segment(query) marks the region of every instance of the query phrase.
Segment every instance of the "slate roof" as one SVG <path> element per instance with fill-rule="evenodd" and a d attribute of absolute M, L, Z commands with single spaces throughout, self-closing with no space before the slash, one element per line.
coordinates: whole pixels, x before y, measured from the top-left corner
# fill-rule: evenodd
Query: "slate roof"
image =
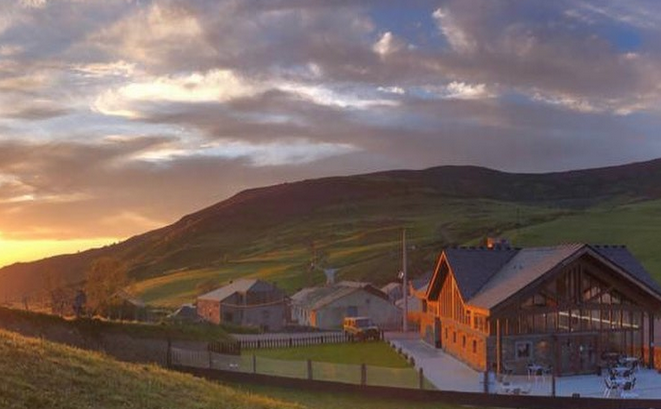
<path fill-rule="evenodd" d="M 629 251 L 625 246 L 607 246 L 591 245 L 590 247 L 598 253 L 611 261 L 626 272 L 639 281 L 640 281 L 661 295 L 661 285 L 651 277 L 647 271 L 633 255 Z"/>
<path fill-rule="evenodd" d="M 547 272 L 551 270 L 573 255 L 585 245 L 582 244 L 572 244 L 552 247 L 541 247 L 520 249 L 506 264 L 491 277 L 469 302 L 475 306 L 487 309 L 492 308 L 513 294 L 519 291 Z"/>
<path fill-rule="evenodd" d="M 592 251 L 620 268 L 635 281 L 649 289 L 661 299 L 661 285 L 654 280 L 636 258 L 623 246 L 594 246 L 578 243 L 547 247 L 540 247 L 520 249 L 503 248 L 495 249 L 462 247 L 445 249 L 444 252 L 449 265 L 453 272 L 463 299 L 471 305 L 487 309 L 493 308 L 543 275 L 566 262 L 589 251 Z"/>
<path fill-rule="evenodd" d="M 491 278 L 495 274 L 517 253 L 518 249 L 507 248 L 489 249 L 485 247 L 461 247 L 457 248 L 449 248 L 444 251 L 449 265 L 454 272 L 457 283 L 463 299 L 468 300 L 472 298 Z"/>
<path fill-rule="evenodd" d="M 269 292 L 273 291 L 282 292 L 276 286 L 268 282 L 256 279 L 239 279 L 229 284 L 199 296 L 198 299 L 203 300 L 222 301 L 236 293 L 259 292 Z"/>

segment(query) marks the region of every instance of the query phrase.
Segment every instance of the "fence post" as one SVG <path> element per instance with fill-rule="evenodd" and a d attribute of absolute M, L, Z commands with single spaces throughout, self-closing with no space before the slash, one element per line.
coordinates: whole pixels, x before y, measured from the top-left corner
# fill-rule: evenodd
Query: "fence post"
<path fill-rule="evenodd" d="M 169 368 L 172 366 L 171 349 L 171 340 L 169 337 L 167 340 L 167 344 L 166 363 L 166 367 Z"/>
<path fill-rule="evenodd" d="M 488 394 L 489 392 L 489 372 L 487 369 L 483 374 L 483 389 L 485 394 Z"/>
<path fill-rule="evenodd" d="M 212 351 L 210 350 L 208 350 L 208 357 L 209 369 L 211 369 L 213 368 Z"/>
<path fill-rule="evenodd" d="M 419 369 L 419 389 L 424 389 L 424 378 L 423 369 L 421 366 Z"/>
<path fill-rule="evenodd" d="M 555 371 L 552 372 L 551 387 L 551 393 L 552 397 L 555 397 L 556 395 L 556 380 Z"/>
<path fill-rule="evenodd" d="M 253 374 L 256 374 L 256 368 L 257 370 L 256 363 L 256 356 L 254 353 L 252 356 L 252 368 Z"/>
<path fill-rule="evenodd" d="M 307 361 L 307 378 L 308 380 L 312 380 L 313 378 L 313 373 L 312 362 L 309 358 Z"/>
<path fill-rule="evenodd" d="M 361 366 L 361 385 L 364 386 L 367 384 L 367 369 L 366 364 L 362 363 Z"/>
<path fill-rule="evenodd" d="M 293 341 L 291 337 L 289 339 L 289 347 L 292 347 Z"/>

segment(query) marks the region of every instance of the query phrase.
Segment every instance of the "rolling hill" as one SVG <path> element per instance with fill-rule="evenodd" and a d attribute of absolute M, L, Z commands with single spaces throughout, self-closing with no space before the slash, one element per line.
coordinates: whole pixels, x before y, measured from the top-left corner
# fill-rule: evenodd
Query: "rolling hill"
<path fill-rule="evenodd" d="M 31 263 L 20 263 L 0 269 L 0 297 L 14 298 L 19 294 L 35 294 L 43 284 L 45 274 L 57 274 L 69 283 L 80 283 L 90 262 L 101 256 L 119 257 L 130 266 L 130 274 L 136 283 L 132 290 L 152 304 L 172 306 L 195 297 L 197 283 L 205 280 L 220 283 L 239 276 L 263 277 L 276 282 L 290 291 L 324 279 L 320 272 L 307 273 L 311 253 L 327 253 L 327 265 L 338 268 L 341 279 L 362 279 L 381 283 L 393 280 L 399 270 L 401 229 L 406 227 L 411 245 L 410 254 L 412 275 L 420 274 L 432 268 L 435 256 L 442 247 L 451 244 L 476 243 L 487 234 L 506 235 L 517 245 L 582 241 L 627 244 L 658 279 L 661 263 L 649 239 L 661 222 L 661 160 L 612 167 L 542 174 L 516 174 L 469 166 L 447 166 L 411 171 L 406 170 L 308 180 L 243 191 L 226 200 L 184 217 L 171 225 L 129 239 L 115 245 L 71 255 L 58 256 Z"/>

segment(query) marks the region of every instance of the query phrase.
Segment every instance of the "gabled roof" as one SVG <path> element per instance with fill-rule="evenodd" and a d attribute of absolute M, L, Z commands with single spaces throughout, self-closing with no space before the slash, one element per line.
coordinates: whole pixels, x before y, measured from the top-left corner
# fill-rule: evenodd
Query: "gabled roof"
<path fill-rule="evenodd" d="M 483 247 L 461 247 L 457 248 L 449 248 L 444 251 L 448 264 L 455 273 L 455 277 L 461 295 L 464 300 L 470 299 L 516 254 L 518 250 L 507 247 L 490 249 Z"/>
<path fill-rule="evenodd" d="M 201 300 L 222 301 L 236 293 L 261 292 L 270 292 L 274 291 L 281 292 L 276 286 L 268 282 L 256 279 L 239 279 L 229 284 L 199 296 L 198 299 Z"/>
<path fill-rule="evenodd" d="M 310 310 L 316 310 L 344 297 L 359 291 L 363 291 L 375 296 L 389 301 L 389 298 L 382 292 L 368 283 L 345 282 L 341 282 L 337 284 L 323 287 L 307 288 L 302 289 L 291 297 L 292 304 Z"/>
<path fill-rule="evenodd" d="M 598 253 L 608 259 L 635 279 L 641 282 L 660 294 L 661 294 L 661 285 L 651 277 L 647 271 L 633 255 L 629 251 L 625 246 L 609 246 L 591 245 L 590 247 Z"/>
<path fill-rule="evenodd" d="M 606 263 L 610 263 L 625 274 L 634 282 L 641 286 L 661 300 L 661 285 L 655 281 L 625 246 L 593 246 L 578 243 L 547 247 L 516 249 L 502 248 L 498 249 L 472 248 L 463 247 L 445 249 L 443 254 L 455 277 L 459 290 L 464 301 L 474 306 L 486 309 L 493 308 L 544 275 L 584 254 L 590 254 Z"/>
<path fill-rule="evenodd" d="M 487 309 L 491 308 L 498 304 L 511 295 L 519 291 L 547 272 L 551 270 L 573 255 L 586 245 L 580 244 L 560 245 L 562 246 L 529 248 L 521 249 L 498 271 L 488 281 L 469 301 L 471 305 Z"/>

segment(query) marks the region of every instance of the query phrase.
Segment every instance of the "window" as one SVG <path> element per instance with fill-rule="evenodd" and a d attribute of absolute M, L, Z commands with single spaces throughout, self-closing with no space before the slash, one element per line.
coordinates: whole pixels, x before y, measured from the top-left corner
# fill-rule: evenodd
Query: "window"
<path fill-rule="evenodd" d="M 467 339 L 465 335 L 463 335 L 462 338 L 462 348 L 464 348 L 465 350 L 467 343 Z"/>
<path fill-rule="evenodd" d="M 472 351 L 474 354 L 477 353 L 477 342 L 478 341 L 474 340 L 472 342 Z"/>
<path fill-rule="evenodd" d="M 453 343 L 455 343 L 456 345 L 457 341 L 457 335 L 456 331 L 453 331 Z"/>
<path fill-rule="evenodd" d="M 515 345 L 515 356 L 517 360 L 522 359 L 528 359 L 532 358 L 532 343 L 527 341 L 525 342 L 516 342 Z"/>

